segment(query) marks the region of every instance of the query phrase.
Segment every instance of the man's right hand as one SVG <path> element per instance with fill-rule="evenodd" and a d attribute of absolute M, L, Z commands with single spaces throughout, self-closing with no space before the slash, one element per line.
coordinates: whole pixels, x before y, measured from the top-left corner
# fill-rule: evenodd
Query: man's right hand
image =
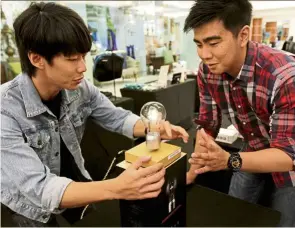
<path fill-rule="evenodd" d="M 164 178 L 165 173 L 165 169 L 162 164 L 156 164 L 152 166 L 144 168 L 141 168 L 142 164 L 149 161 L 152 158 L 148 157 L 141 157 L 120 175 L 116 179 L 116 194 L 118 199 L 133 200 L 150 198 L 154 198 L 158 196 L 165 181 Z"/>
<path fill-rule="evenodd" d="M 195 170 L 199 170 L 198 169 L 203 167 L 204 165 L 202 160 L 197 160 L 191 157 L 188 161 L 191 165 L 189 171 L 187 172 L 186 179 L 186 183 L 187 185 L 192 184 L 197 176 L 197 175 L 195 172 Z M 193 153 L 208 153 L 208 150 L 200 145 L 203 140 L 199 129 L 196 134 L 196 141 L 194 151 Z"/>

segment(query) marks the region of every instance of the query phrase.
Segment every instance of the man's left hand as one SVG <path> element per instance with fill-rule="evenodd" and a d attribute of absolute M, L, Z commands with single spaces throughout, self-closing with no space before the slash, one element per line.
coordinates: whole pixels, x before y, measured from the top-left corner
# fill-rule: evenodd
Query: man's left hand
<path fill-rule="evenodd" d="M 205 129 L 201 129 L 200 133 L 201 137 L 201 139 L 199 139 L 199 142 L 202 147 L 207 148 L 208 152 L 206 153 L 192 153 L 192 159 L 189 159 L 189 161 L 192 165 L 196 164 L 198 165 L 202 165 L 203 167 L 196 170 L 195 171 L 196 174 L 200 174 L 205 173 L 209 171 L 216 171 L 223 170 L 227 168 L 227 165 L 230 154 L 221 148 L 213 139 L 208 136 L 204 130 Z"/>
<path fill-rule="evenodd" d="M 163 121 L 160 125 L 160 131 L 161 139 L 169 139 L 167 140 L 173 139 L 182 138 L 185 143 L 189 142 L 188 141 L 189 136 L 187 132 L 182 127 L 173 125 L 168 122 L 170 121 Z"/>

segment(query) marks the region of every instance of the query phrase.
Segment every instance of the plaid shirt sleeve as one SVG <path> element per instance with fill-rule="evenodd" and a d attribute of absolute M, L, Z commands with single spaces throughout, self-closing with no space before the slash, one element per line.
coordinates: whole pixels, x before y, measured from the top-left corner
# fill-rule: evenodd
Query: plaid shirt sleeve
<path fill-rule="evenodd" d="M 292 73 L 290 70 L 290 77 L 284 77 L 288 79 L 284 80 L 280 80 L 279 84 L 277 87 L 275 95 L 273 101 L 274 106 L 270 124 L 271 141 L 270 145 L 272 148 L 276 148 L 280 149 L 284 151 L 291 157 L 294 162 L 295 158 L 295 67 L 293 66 Z"/>
<path fill-rule="evenodd" d="M 206 73 L 203 70 L 203 63 L 201 63 L 199 69 L 197 77 L 197 81 L 200 99 L 200 103 L 199 116 L 195 119 L 195 123 L 202 126 L 206 132 L 207 133 L 213 137 L 216 138 L 218 134 L 221 124 L 221 112 L 216 103 L 213 99 L 212 96 L 209 91 L 207 84 L 205 80 Z"/>

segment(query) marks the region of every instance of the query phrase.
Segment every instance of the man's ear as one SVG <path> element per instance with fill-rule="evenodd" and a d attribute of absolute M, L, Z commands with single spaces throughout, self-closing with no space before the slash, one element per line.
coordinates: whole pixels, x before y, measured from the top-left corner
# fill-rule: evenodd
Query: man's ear
<path fill-rule="evenodd" d="M 250 27 L 247 25 L 243 27 L 240 31 L 239 35 L 239 39 L 241 46 L 241 47 L 245 47 L 248 43 L 250 34 Z"/>
<path fill-rule="evenodd" d="M 44 69 L 45 61 L 44 57 L 41 56 L 41 55 L 31 52 L 29 52 L 28 55 L 28 57 L 32 65 L 39 69 L 42 69 L 40 70 Z"/>

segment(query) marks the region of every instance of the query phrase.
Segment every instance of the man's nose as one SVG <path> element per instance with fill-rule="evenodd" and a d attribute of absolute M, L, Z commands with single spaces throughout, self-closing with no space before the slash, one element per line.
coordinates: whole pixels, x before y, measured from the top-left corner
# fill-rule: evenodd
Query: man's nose
<path fill-rule="evenodd" d="M 81 58 L 81 59 L 78 64 L 78 72 L 81 73 L 85 72 L 87 70 L 86 66 L 86 62 L 84 58 Z"/>
<path fill-rule="evenodd" d="M 213 57 L 212 53 L 209 49 L 209 48 L 204 47 L 198 50 L 199 56 L 200 58 L 204 60 L 211 59 Z"/>

